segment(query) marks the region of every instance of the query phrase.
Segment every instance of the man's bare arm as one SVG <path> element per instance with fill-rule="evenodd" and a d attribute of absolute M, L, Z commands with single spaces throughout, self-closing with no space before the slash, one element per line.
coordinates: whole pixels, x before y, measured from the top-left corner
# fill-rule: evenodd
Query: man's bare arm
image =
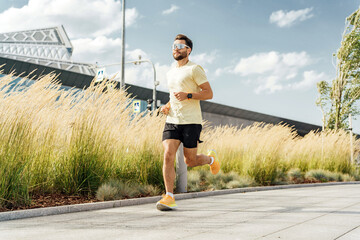
<path fill-rule="evenodd" d="M 198 86 L 202 89 L 201 90 L 199 93 L 191 93 L 192 95 L 192 99 L 203 100 L 208 100 L 213 98 L 213 92 L 209 82 L 206 82 Z M 188 99 L 187 97 L 188 93 L 186 92 L 174 92 L 174 96 L 180 101 L 182 101 Z"/>

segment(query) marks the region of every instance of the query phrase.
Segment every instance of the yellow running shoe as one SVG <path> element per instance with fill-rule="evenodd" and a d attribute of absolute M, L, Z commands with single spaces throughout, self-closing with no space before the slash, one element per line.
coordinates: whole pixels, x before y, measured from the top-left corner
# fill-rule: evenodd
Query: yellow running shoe
<path fill-rule="evenodd" d="M 207 155 L 214 158 L 214 161 L 212 165 L 210 165 L 210 169 L 212 174 L 214 174 L 214 175 L 218 173 L 220 169 L 220 163 L 217 158 L 217 154 L 216 154 L 215 150 L 210 150 Z"/>
<path fill-rule="evenodd" d="M 158 210 L 163 211 L 175 209 L 177 206 L 176 202 L 175 204 L 175 199 L 168 195 L 164 195 L 162 199 L 161 200 L 157 202 L 156 206 Z"/>

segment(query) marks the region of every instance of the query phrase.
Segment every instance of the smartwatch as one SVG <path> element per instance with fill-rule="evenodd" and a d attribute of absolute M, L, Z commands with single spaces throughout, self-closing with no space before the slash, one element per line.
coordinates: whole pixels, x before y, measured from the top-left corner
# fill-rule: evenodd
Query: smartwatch
<path fill-rule="evenodd" d="M 192 98 L 192 94 L 190 93 L 188 93 L 187 96 L 188 100 Z"/>

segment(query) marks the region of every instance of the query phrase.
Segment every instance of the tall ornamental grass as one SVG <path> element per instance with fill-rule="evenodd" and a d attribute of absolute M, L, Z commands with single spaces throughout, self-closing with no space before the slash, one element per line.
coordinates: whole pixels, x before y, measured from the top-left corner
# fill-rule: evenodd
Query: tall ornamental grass
<path fill-rule="evenodd" d="M 28 80 L 14 81 L 14 77 L 8 76 L 0 78 L 0 207 L 22 206 L 29 204 L 33 193 L 44 194 L 52 192 L 70 194 L 95 195 L 99 187 L 111 181 L 132 182 L 142 185 L 163 189 L 162 168 L 163 152 L 161 138 L 165 117 L 154 114 L 133 115 L 131 105 L 132 98 L 122 90 L 107 88 L 106 83 L 96 86 L 92 85 L 84 90 L 66 90 L 57 83 L 54 75 L 47 75 L 38 79 L 31 85 Z M 207 149 L 216 149 L 223 173 L 235 172 L 250 181 L 265 185 L 274 184 L 281 175 L 285 175 L 291 169 L 300 169 L 303 173 L 315 168 L 354 175 L 356 170 L 354 166 L 350 164 L 349 137 L 345 131 L 330 131 L 322 133 L 311 133 L 303 137 L 297 136 L 293 128 L 283 125 L 255 124 L 242 129 L 229 126 L 205 127 L 201 137 L 205 142 L 199 145 L 199 152 L 206 153 Z M 355 146 L 359 145 L 359 141 L 354 139 Z M 208 165 L 200 169 L 208 171 Z"/>
<path fill-rule="evenodd" d="M 314 169 L 320 169 L 357 176 L 359 173 L 355 165 L 350 163 L 350 154 L 349 137 L 348 133 L 342 130 L 335 131 L 315 132 L 311 132 L 304 137 L 298 136 L 293 128 L 282 124 L 276 125 L 257 123 L 241 129 L 236 127 L 226 126 L 205 129 L 202 137 L 205 141 L 203 145 L 200 145 L 200 150 L 205 153 L 207 149 L 217 149 L 218 156 L 221 161 L 221 167 L 224 172 L 234 171 L 241 175 L 251 177 L 258 183 L 264 185 L 274 184 L 291 169 L 297 168 L 304 172 Z M 358 157 L 360 140 L 356 140 L 354 136 L 355 158 Z"/>
<path fill-rule="evenodd" d="M 129 106 L 132 99 L 123 91 L 107 88 L 105 84 L 90 87 L 83 91 L 67 90 L 62 89 L 51 74 L 39 79 L 30 85 L 28 80 L 22 80 L 17 83 L 12 76 L 7 76 L 0 79 L 0 206 L 17 206 L 29 204 L 29 193 L 38 193 L 59 192 L 69 194 L 80 194 L 95 195 L 97 189 L 102 183 L 111 178 L 153 185 L 162 186 L 162 169 L 161 133 L 165 118 L 148 114 L 141 116 L 134 116 Z"/>

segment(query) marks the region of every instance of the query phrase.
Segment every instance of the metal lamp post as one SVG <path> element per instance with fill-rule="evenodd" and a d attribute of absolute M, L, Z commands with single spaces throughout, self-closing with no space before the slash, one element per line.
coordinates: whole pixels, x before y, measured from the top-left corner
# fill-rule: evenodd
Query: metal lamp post
<path fill-rule="evenodd" d="M 348 131 L 349 129 L 350 139 L 350 156 L 351 154 L 350 158 L 351 164 L 354 164 L 354 156 L 353 141 L 353 136 L 352 121 L 352 115 L 350 112 L 349 117 L 349 127 Z"/>
<path fill-rule="evenodd" d="M 160 85 L 159 84 L 159 81 L 156 81 L 156 70 L 154 65 L 151 60 L 147 59 L 141 59 L 141 57 L 139 54 L 139 59 L 137 60 L 126 62 L 125 63 L 127 64 L 132 63 L 130 64 L 140 65 L 142 61 L 143 62 L 147 62 L 151 64 L 153 69 L 154 78 L 153 95 L 153 101 L 152 110 L 156 110 L 157 108 L 157 101 L 156 86 Z M 121 63 L 117 63 L 109 64 L 101 66 L 97 66 L 94 68 L 98 69 L 107 67 L 112 66 L 121 65 L 125 64 L 122 62 Z M 125 82 L 121 83 L 120 81 L 120 87 L 123 88 L 125 87 Z M 120 80 L 123 81 L 123 78 Z"/>
<path fill-rule="evenodd" d="M 121 59 L 121 78 L 120 87 L 123 88 L 125 87 L 125 83 L 124 74 L 125 70 L 124 66 L 125 52 L 125 0 L 122 0 L 122 32 L 121 36 L 122 40 L 121 50 L 122 48 Z"/>
<path fill-rule="evenodd" d="M 153 69 L 154 78 L 153 95 L 153 106 L 152 110 L 156 110 L 157 108 L 157 103 L 156 90 L 156 86 L 160 85 L 159 84 L 159 81 L 156 81 L 156 70 L 154 64 L 148 59 L 141 60 L 141 55 L 139 55 L 139 59 L 134 61 L 126 62 L 127 63 L 132 63 L 136 65 L 140 65 L 142 61 L 143 62 L 147 62 L 151 64 Z"/>

